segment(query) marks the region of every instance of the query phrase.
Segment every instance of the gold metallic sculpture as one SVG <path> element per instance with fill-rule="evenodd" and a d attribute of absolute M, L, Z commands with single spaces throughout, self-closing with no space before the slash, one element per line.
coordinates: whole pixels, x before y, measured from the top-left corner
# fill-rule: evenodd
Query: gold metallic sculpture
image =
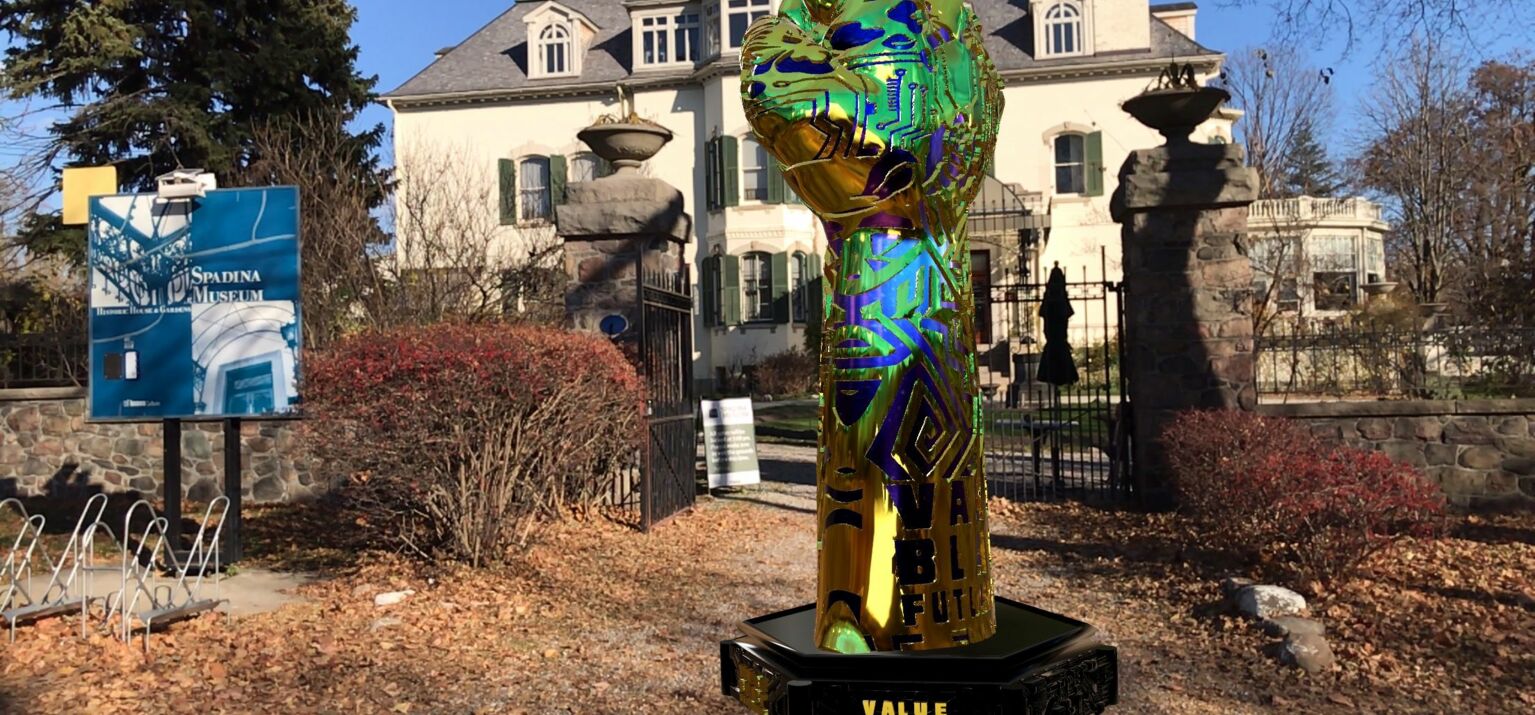
<path fill-rule="evenodd" d="M 820 648 L 845 653 L 944 648 L 982 641 L 995 632 L 976 365 L 967 216 L 992 154 L 1002 107 L 1001 82 L 983 47 L 983 34 L 972 9 L 961 0 L 784 0 L 780 14 L 754 23 L 744 41 L 742 88 L 747 117 L 764 147 L 783 165 L 786 181 L 825 223 L 828 243 L 821 368 L 822 408 L 818 473 L 819 578 L 815 638 Z"/>

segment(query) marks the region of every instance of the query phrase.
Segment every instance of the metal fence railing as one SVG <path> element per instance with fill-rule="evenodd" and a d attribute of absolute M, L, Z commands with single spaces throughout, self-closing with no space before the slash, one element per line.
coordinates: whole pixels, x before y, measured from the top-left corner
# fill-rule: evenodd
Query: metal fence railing
<path fill-rule="evenodd" d="M 1373 329 L 1356 326 L 1301 325 L 1278 328 L 1256 339 L 1258 391 L 1266 397 L 1304 398 L 1443 399 L 1535 397 L 1535 329 L 1477 326 L 1442 327 L 1427 329 Z"/>
<path fill-rule="evenodd" d="M 0 334 L 0 389 L 42 387 L 67 387 L 84 385 L 88 377 L 88 344 L 84 337 L 42 333 Z"/>

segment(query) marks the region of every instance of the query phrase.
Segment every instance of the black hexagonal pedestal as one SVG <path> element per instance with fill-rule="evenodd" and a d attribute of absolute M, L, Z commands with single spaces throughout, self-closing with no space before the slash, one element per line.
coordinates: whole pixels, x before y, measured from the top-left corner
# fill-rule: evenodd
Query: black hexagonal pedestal
<path fill-rule="evenodd" d="M 721 642 L 722 692 L 742 702 L 750 712 L 765 715 L 1073 715 L 1100 712 L 1117 701 L 1117 654 L 1115 648 L 1099 643 L 1092 625 L 1002 598 L 996 598 L 997 634 L 979 643 L 943 650 L 845 655 L 819 650 L 813 643 L 814 604 L 748 620 L 740 625 L 745 636 Z"/>

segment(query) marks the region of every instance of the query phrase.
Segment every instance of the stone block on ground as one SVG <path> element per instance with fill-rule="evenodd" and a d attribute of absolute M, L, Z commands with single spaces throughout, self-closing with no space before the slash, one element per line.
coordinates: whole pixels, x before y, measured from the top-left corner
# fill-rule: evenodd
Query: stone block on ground
<path fill-rule="evenodd" d="M 1315 674 L 1327 669 L 1336 663 L 1336 658 L 1327 641 L 1321 635 L 1294 635 L 1285 639 L 1280 650 L 1280 659 L 1282 663 L 1303 669 L 1308 673 Z"/>
<path fill-rule="evenodd" d="M 1304 616 L 1307 612 L 1307 603 L 1304 597 L 1289 589 L 1271 585 L 1253 585 L 1240 590 L 1237 595 L 1236 606 L 1239 613 L 1255 619 L 1269 619 L 1285 616 Z"/>
<path fill-rule="evenodd" d="M 1271 637 L 1286 637 L 1308 635 L 1321 636 L 1325 635 L 1325 627 L 1321 622 L 1311 619 L 1294 616 L 1279 616 L 1279 617 L 1263 620 L 1261 624 L 1263 631 Z"/>

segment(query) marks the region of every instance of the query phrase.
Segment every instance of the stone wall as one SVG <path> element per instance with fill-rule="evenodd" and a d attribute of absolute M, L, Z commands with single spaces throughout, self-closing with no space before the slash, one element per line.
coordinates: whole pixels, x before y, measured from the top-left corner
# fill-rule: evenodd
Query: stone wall
<path fill-rule="evenodd" d="M 76 389 L 0 390 L 0 498 L 45 496 L 72 489 L 101 489 L 108 492 L 134 491 L 148 495 L 158 495 L 164 470 L 162 429 L 159 424 L 87 423 L 83 390 Z M 242 496 L 254 503 L 291 501 L 310 497 L 326 489 L 326 480 L 316 464 L 301 456 L 295 422 L 242 422 Z M 203 502 L 223 493 L 223 423 L 182 423 L 182 483 L 185 499 Z"/>
<path fill-rule="evenodd" d="M 1338 402 L 1259 406 L 1260 413 L 1306 420 L 1317 434 L 1355 446 L 1379 450 L 1394 458 L 1419 468 L 1443 489 L 1452 504 L 1473 509 L 1535 508 L 1535 400 L 1469 400 L 1465 401 L 1416 401 Z"/>

